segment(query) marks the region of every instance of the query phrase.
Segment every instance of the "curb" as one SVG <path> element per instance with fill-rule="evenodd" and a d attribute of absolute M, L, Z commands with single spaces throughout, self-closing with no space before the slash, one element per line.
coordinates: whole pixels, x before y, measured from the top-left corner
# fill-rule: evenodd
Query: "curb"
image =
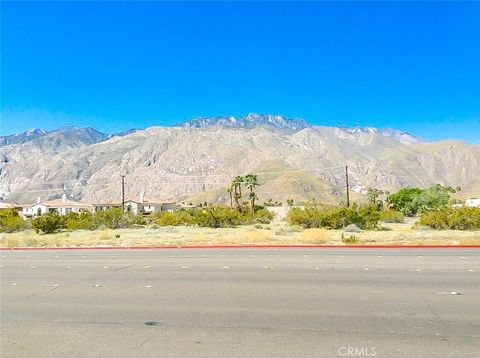
<path fill-rule="evenodd" d="M 0 247 L 0 251 L 23 251 L 62 250 L 151 250 L 174 249 L 480 249 L 480 245 L 347 245 L 263 245 L 193 245 L 191 246 L 139 246 L 125 247 L 121 246 L 107 247 L 14 247 L 10 248 Z"/>

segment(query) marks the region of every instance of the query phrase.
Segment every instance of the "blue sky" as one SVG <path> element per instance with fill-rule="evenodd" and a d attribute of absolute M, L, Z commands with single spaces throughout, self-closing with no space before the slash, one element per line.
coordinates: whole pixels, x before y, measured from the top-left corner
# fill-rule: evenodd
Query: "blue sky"
<path fill-rule="evenodd" d="M 303 3 L 275 2 L 136 2 L 1 2 L 1 133 L 8 134 L 36 127 L 51 129 L 66 125 L 90 126 L 109 133 L 153 125 L 167 125 L 198 116 L 243 115 L 249 112 L 281 114 L 301 118 L 323 125 L 395 127 L 431 139 L 457 138 L 474 143 L 480 142 L 480 2 L 426 2 L 307 2 Z"/>

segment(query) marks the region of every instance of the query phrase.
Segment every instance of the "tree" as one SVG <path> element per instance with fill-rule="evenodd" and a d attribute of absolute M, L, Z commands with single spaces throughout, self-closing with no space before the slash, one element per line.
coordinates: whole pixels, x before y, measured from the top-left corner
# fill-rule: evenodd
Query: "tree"
<path fill-rule="evenodd" d="M 233 207 L 233 183 L 232 183 L 227 186 L 227 193 L 229 194 L 230 202 L 230 207 Z"/>
<path fill-rule="evenodd" d="M 240 204 L 240 200 L 242 197 L 241 186 L 244 181 L 244 180 L 243 176 L 236 176 L 232 182 L 234 193 L 234 198 L 237 210 L 238 209 L 241 213 L 242 209 L 242 208 Z"/>
<path fill-rule="evenodd" d="M 437 184 L 427 189 L 413 188 L 405 188 L 400 190 L 396 193 L 391 194 L 388 199 L 389 206 L 390 206 L 406 215 L 411 216 L 431 210 L 431 209 L 445 207 L 449 201 L 451 193 L 454 193 L 458 190 L 450 186 L 444 186 L 440 184 Z"/>
<path fill-rule="evenodd" d="M 380 196 L 381 195 L 385 194 L 384 193 L 382 190 L 376 189 L 368 188 L 367 195 L 369 203 L 374 204 L 376 204 L 377 200 Z"/>
<path fill-rule="evenodd" d="M 258 198 L 254 190 L 255 187 L 259 185 L 258 182 L 257 175 L 251 173 L 246 175 L 244 179 L 246 187 L 250 191 L 249 196 L 250 206 L 250 210 L 253 216 L 254 212 L 255 204 L 255 200 Z"/>
<path fill-rule="evenodd" d="M 287 199 L 287 203 L 289 207 L 292 207 L 294 204 L 294 200 L 292 199 Z"/>

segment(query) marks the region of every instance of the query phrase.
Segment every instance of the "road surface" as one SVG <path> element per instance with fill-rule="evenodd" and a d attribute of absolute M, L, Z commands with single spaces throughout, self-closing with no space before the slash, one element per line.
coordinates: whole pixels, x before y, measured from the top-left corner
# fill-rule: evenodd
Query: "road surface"
<path fill-rule="evenodd" d="M 240 249 L 97 250 L 1 251 L 1 357 L 304 357 L 480 357 L 480 249 Z"/>

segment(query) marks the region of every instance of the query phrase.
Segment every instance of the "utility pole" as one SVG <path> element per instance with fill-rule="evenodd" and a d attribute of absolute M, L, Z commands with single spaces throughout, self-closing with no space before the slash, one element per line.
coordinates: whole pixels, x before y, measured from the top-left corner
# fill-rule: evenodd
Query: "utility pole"
<path fill-rule="evenodd" d="M 349 191 L 349 185 L 348 170 L 348 166 L 345 166 L 346 184 L 346 204 L 348 208 L 350 204 Z"/>
<path fill-rule="evenodd" d="M 125 210 L 125 175 L 121 175 L 122 191 L 122 212 L 126 211 Z"/>

